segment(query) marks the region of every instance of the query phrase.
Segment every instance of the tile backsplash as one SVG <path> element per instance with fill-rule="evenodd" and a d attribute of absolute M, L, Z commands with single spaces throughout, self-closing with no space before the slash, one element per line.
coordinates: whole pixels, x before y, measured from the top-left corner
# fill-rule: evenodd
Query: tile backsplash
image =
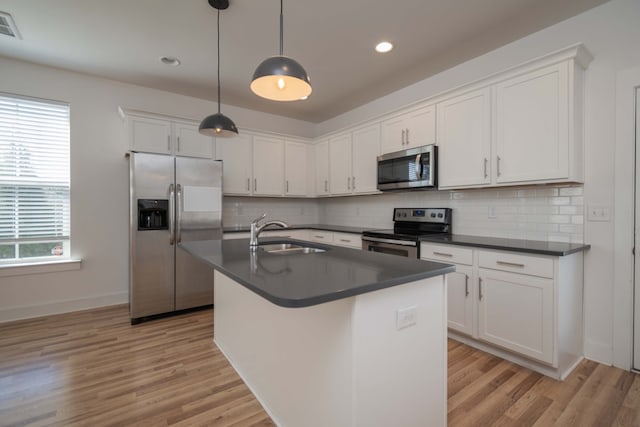
<path fill-rule="evenodd" d="M 448 207 L 453 209 L 453 233 L 458 234 L 549 241 L 555 241 L 583 243 L 583 186 L 579 186 L 547 186 L 460 190 L 454 191 L 420 191 L 326 199 L 319 207 L 320 221 L 325 223 L 380 228 L 389 228 L 393 226 L 392 215 L 393 207 Z"/>
<path fill-rule="evenodd" d="M 317 199 L 276 198 L 236 197 L 226 196 L 223 199 L 223 227 L 248 226 L 252 220 L 258 217 L 263 213 L 267 213 L 267 218 L 272 220 L 276 219 L 285 221 L 294 224 L 312 224 L 321 222 L 318 215 L 319 209 Z"/>
<path fill-rule="evenodd" d="M 583 243 L 584 206 L 582 185 L 563 186 L 538 186 L 447 191 L 390 192 L 377 195 L 308 199 L 224 197 L 223 218 L 224 226 L 248 225 L 251 220 L 266 212 L 269 218 L 287 221 L 293 224 L 318 223 L 376 228 L 392 228 L 393 207 L 448 207 L 453 209 L 453 233 L 458 234 L 535 240 Z"/>

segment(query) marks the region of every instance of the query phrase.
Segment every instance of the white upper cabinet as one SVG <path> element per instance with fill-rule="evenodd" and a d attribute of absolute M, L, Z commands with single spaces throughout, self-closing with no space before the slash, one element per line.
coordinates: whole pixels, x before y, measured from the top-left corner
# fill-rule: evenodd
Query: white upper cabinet
<path fill-rule="evenodd" d="M 330 180 L 330 193 L 336 195 L 352 193 L 351 183 L 352 179 L 352 157 L 351 134 L 347 133 L 329 139 L 329 158 Z"/>
<path fill-rule="evenodd" d="M 329 161 L 330 193 L 334 195 L 357 194 L 373 193 L 377 192 L 377 157 L 380 152 L 380 125 L 376 124 L 371 126 L 360 128 L 352 132 L 338 135 L 329 139 Z M 323 183 L 316 183 L 321 187 Z"/>
<path fill-rule="evenodd" d="M 353 193 L 372 193 L 377 192 L 377 157 L 380 153 L 380 144 L 381 134 L 380 125 L 376 125 L 370 126 L 354 131 L 352 135 L 352 178 L 351 185 Z"/>
<path fill-rule="evenodd" d="M 314 153 L 315 169 L 315 175 L 316 195 L 321 196 L 325 196 L 330 194 L 329 177 L 329 142 L 325 140 L 314 145 L 313 149 Z"/>
<path fill-rule="evenodd" d="M 284 192 L 284 141 L 281 139 L 263 136 L 253 136 L 253 195 L 266 196 L 282 196 Z"/>
<path fill-rule="evenodd" d="M 195 122 L 186 121 L 163 116 L 146 115 L 142 112 L 121 110 L 122 116 L 126 119 L 129 133 L 129 149 L 132 151 L 174 155 L 203 158 L 213 158 L 214 143 L 213 138 L 202 135 L 198 132 L 199 125 Z"/>
<path fill-rule="evenodd" d="M 307 151 L 309 147 L 306 143 L 285 140 L 285 195 L 290 196 L 299 196 L 303 197 L 307 195 Z"/>
<path fill-rule="evenodd" d="M 487 87 L 465 93 L 437 104 L 437 136 L 438 146 L 439 188 L 454 188 L 464 186 L 486 185 L 491 183 L 491 89 Z"/>
<path fill-rule="evenodd" d="M 175 154 L 180 156 L 204 158 L 214 158 L 213 154 L 214 144 L 212 143 L 213 139 L 210 137 L 199 133 L 199 125 L 191 123 L 176 122 L 178 123 L 174 123 L 175 144 Z"/>
<path fill-rule="evenodd" d="M 545 180 L 561 180 L 573 178 L 582 180 L 581 176 L 571 177 L 569 173 L 570 125 L 569 103 L 572 92 L 569 82 L 569 62 L 564 62 L 498 83 L 495 87 L 496 105 L 496 183 L 509 183 Z"/>
<path fill-rule="evenodd" d="M 430 105 L 415 109 L 398 116 L 389 119 L 382 122 L 381 127 L 382 134 L 381 147 L 381 153 L 387 153 L 406 149 L 424 145 L 434 144 L 436 139 L 436 110 L 435 105 Z"/>
<path fill-rule="evenodd" d="M 489 79 L 484 88 L 472 89 L 465 93 L 444 99 L 438 104 L 439 187 L 445 189 L 470 187 L 574 182 L 584 182 L 583 161 L 583 74 L 592 56 L 580 45 L 576 45 L 527 65 Z"/>
<path fill-rule="evenodd" d="M 241 132 L 238 135 L 230 138 L 216 138 L 216 160 L 223 160 L 223 190 L 224 194 L 233 195 L 251 195 L 253 178 L 252 169 L 253 164 L 252 155 L 252 136 Z"/>

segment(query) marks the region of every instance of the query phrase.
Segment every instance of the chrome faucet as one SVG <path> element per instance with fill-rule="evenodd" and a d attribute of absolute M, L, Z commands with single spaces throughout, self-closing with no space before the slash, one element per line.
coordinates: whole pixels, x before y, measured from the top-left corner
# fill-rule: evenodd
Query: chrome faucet
<path fill-rule="evenodd" d="M 260 217 L 253 220 L 250 225 L 250 250 L 255 251 L 259 245 L 258 237 L 265 228 L 271 225 L 276 225 L 283 228 L 287 228 L 290 226 L 285 222 L 277 220 L 269 221 L 259 225 L 259 223 L 262 219 L 266 218 L 266 213 L 263 213 Z"/>

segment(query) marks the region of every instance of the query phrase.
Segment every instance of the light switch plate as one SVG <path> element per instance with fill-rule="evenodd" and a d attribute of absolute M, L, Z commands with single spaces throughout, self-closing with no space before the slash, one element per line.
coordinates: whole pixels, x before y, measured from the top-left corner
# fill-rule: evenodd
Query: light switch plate
<path fill-rule="evenodd" d="M 396 312 L 396 329 L 399 330 L 403 329 L 416 324 L 417 306 L 412 306 L 399 309 Z"/>
<path fill-rule="evenodd" d="M 610 221 L 611 217 L 610 209 L 608 206 L 596 205 L 589 205 L 587 211 L 587 221 L 600 221 L 605 222 Z"/>

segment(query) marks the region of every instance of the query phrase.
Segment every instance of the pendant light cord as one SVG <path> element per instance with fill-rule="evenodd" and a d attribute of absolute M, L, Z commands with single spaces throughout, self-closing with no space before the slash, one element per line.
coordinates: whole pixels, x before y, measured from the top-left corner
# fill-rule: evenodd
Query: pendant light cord
<path fill-rule="evenodd" d="M 220 86 L 221 88 L 220 81 L 220 9 L 218 9 L 217 24 L 217 78 L 218 112 L 220 115 L 221 107 L 221 91 Z"/>
<path fill-rule="evenodd" d="M 280 20 L 280 56 L 283 56 L 283 0 L 281 0 Z"/>

